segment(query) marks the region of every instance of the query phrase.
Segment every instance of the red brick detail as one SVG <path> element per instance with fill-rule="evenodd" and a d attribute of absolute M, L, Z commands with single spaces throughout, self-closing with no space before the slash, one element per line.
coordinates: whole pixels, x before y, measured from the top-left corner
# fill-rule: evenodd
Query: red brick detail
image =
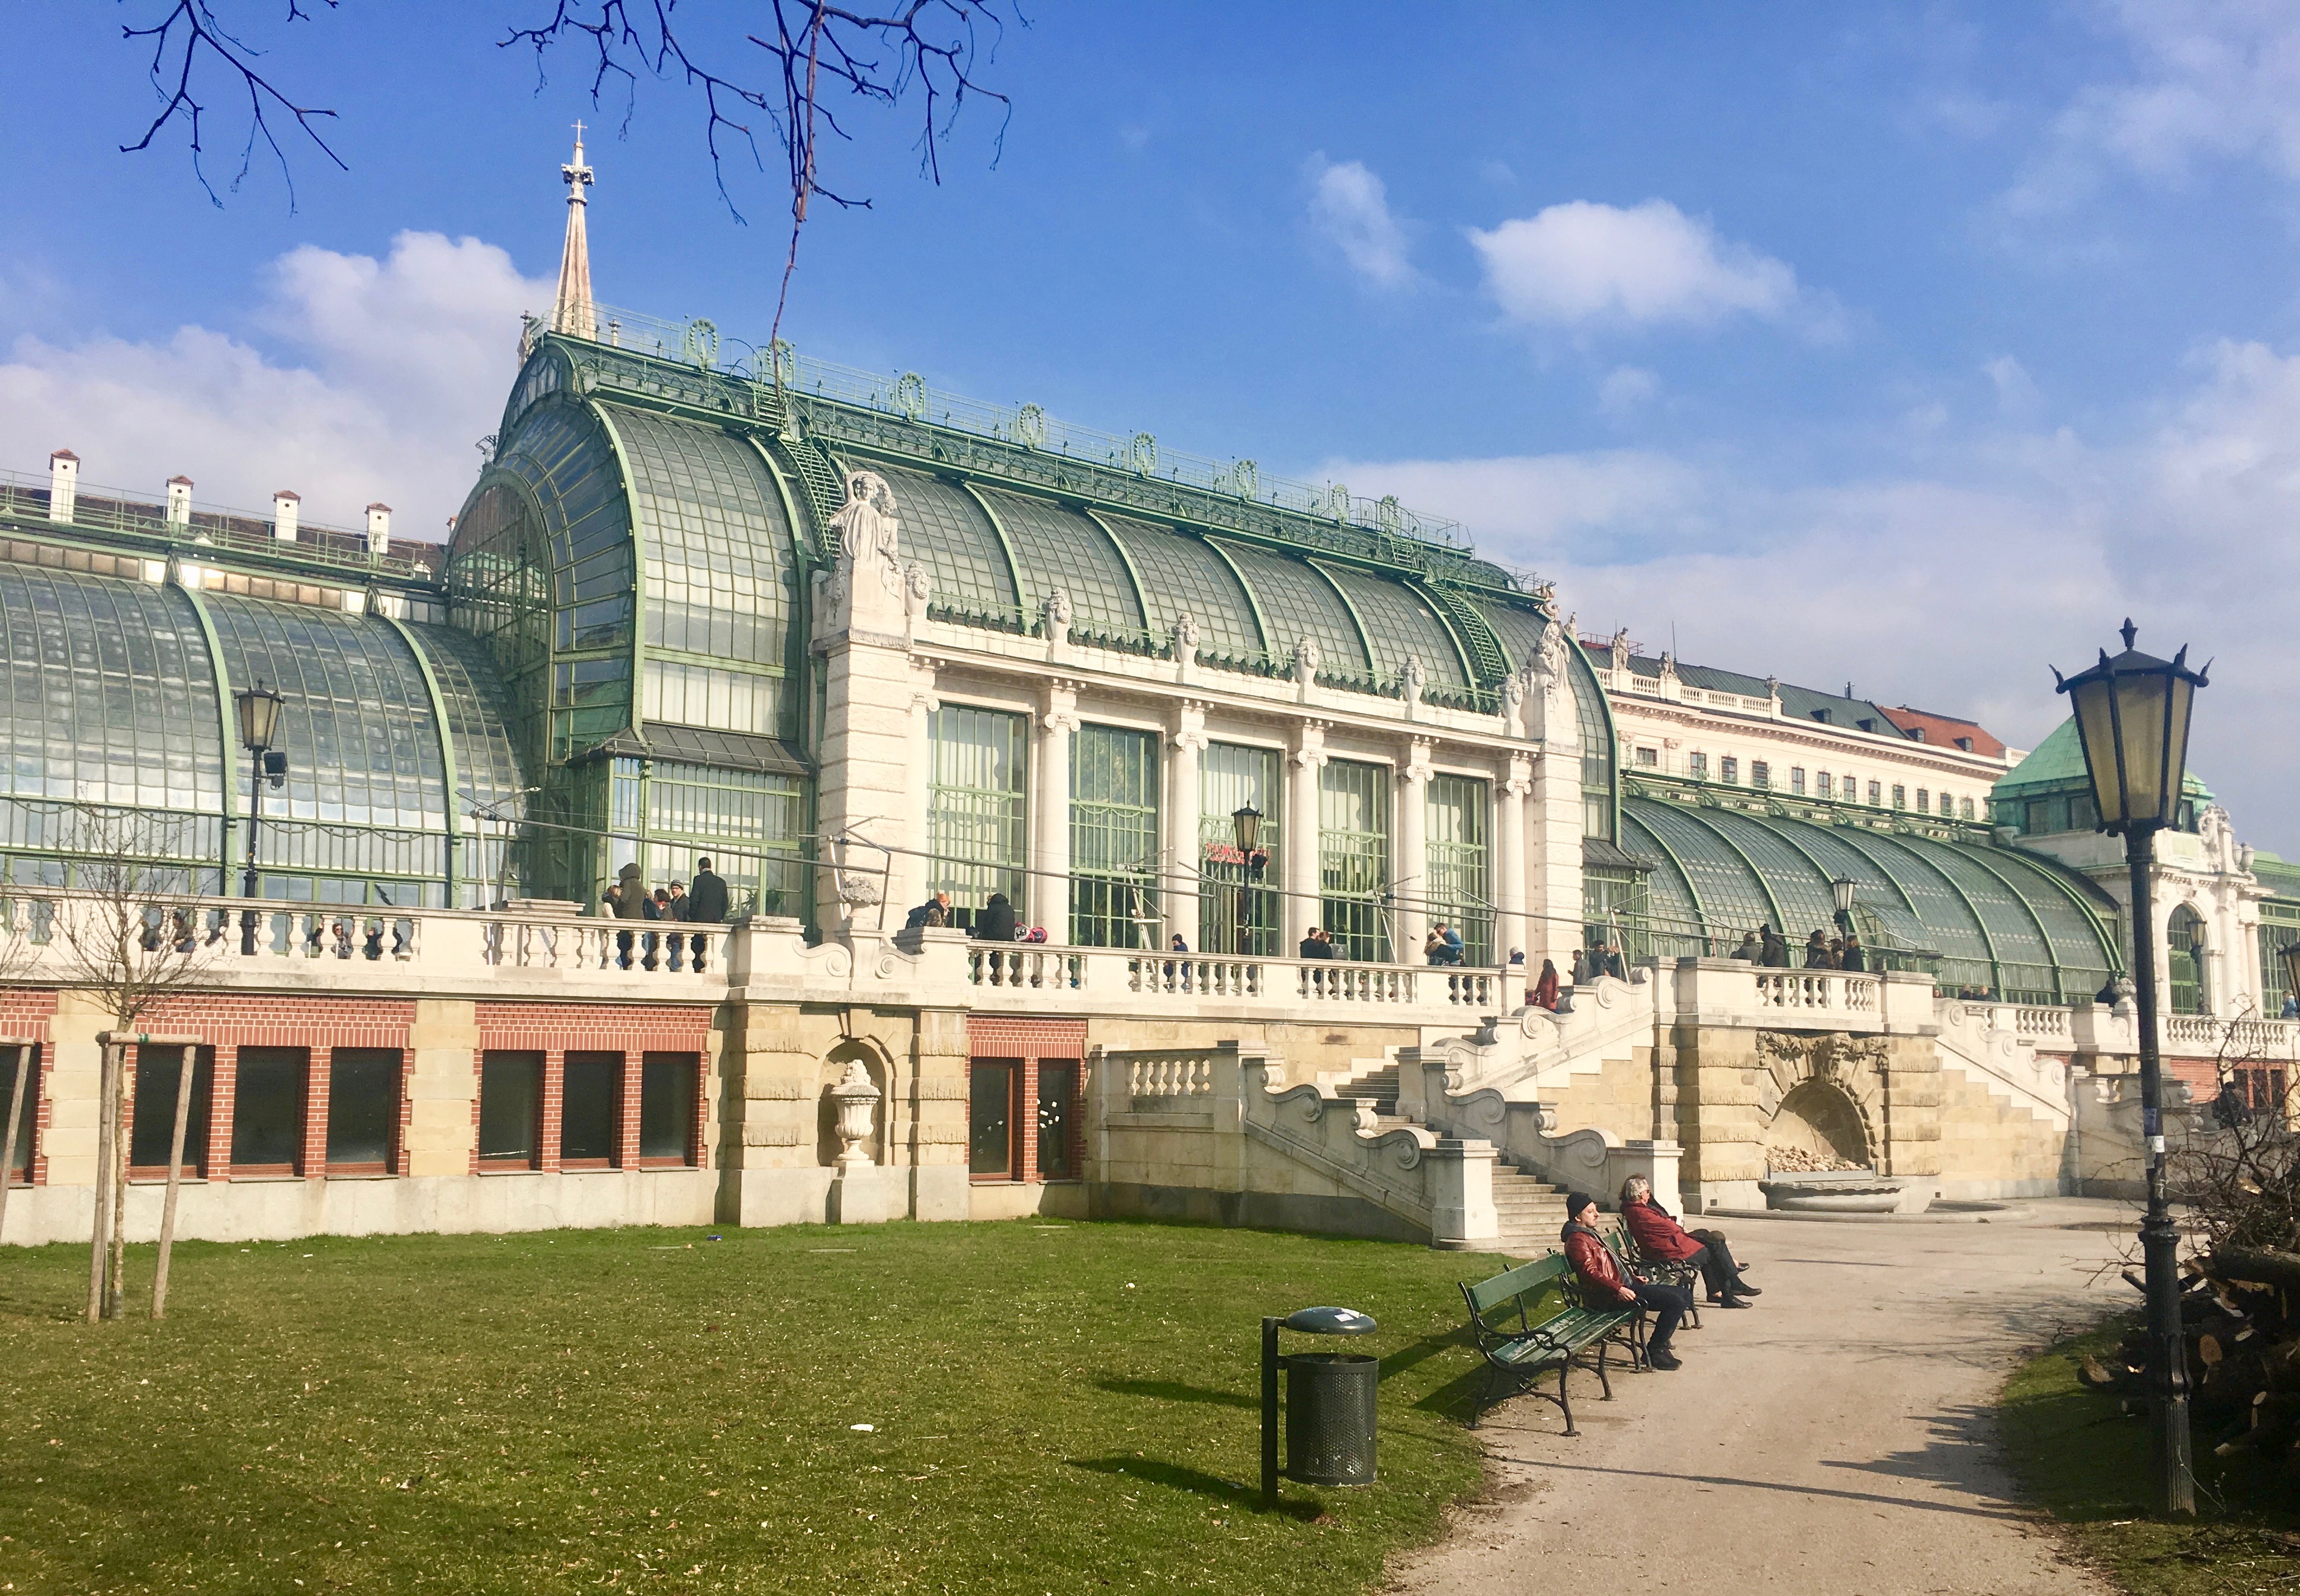
<path fill-rule="evenodd" d="M 2161 1060 L 2165 1075 L 2187 1085 L 2189 1088 L 2192 1100 L 2199 1104 L 2209 1104 L 2217 1098 L 2220 1089 L 2218 1061 L 2212 1059 L 2166 1059 Z"/>
<path fill-rule="evenodd" d="M 583 1051 L 618 1052 L 630 1055 L 650 1051 L 706 1051 L 713 1010 L 711 1005 L 653 1005 L 554 1003 L 482 1001 L 475 1004 L 480 1051 Z"/>
<path fill-rule="evenodd" d="M 690 1164 L 696 1168 L 710 1168 L 709 1144 L 706 1138 L 709 1107 L 708 1097 L 708 1078 L 704 1073 L 703 1057 L 698 1053 L 693 1057 L 692 1066 L 696 1073 L 696 1089 L 693 1095 L 693 1122 L 690 1128 Z"/>
<path fill-rule="evenodd" d="M 31 1152 L 29 1174 L 31 1185 L 41 1186 L 47 1185 L 47 1134 L 54 1107 L 46 1088 L 47 1074 L 45 1043 L 49 1040 L 49 1024 L 56 1009 L 57 994 L 54 990 L 29 988 L 0 988 L 0 1034 L 29 1038 L 34 1042 L 24 1111 L 32 1126 Z M 6 1098 L 0 1093 L 0 1133 L 5 1130 Z M 0 1160 L 12 1160 L 13 1148 L 0 1150 Z M 0 1178 L 6 1178 L 13 1168 L 12 1161 L 0 1168 Z"/>
<path fill-rule="evenodd" d="M 238 1044 L 222 1042 L 215 1045 L 211 1085 L 211 1101 L 208 1133 L 209 1143 L 205 1168 L 210 1181 L 230 1180 L 230 1159 Z"/>
<path fill-rule="evenodd" d="M 483 1068 L 487 1049 L 483 1046 L 472 1053 L 471 1064 L 473 1077 L 471 1096 L 471 1130 L 468 1173 L 476 1176 L 479 1172 L 479 1149 L 481 1108 L 480 1096 L 483 1081 Z"/>
<path fill-rule="evenodd" d="M 306 1052 L 304 1119 L 302 1154 L 298 1172 L 308 1179 L 323 1179 L 326 1174 L 330 1076 L 329 1049 L 312 1047 Z"/>
<path fill-rule="evenodd" d="M 624 1052 L 618 1118 L 615 1167 L 627 1170 L 638 1168 L 645 1052 Z"/>
<path fill-rule="evenodd" d="M 970 1015 L 967 1022 L 971 1053 L 988 1058 L 1042 1057 L 1077 1058 L 1084 1053 L 1088 1028 L 1086 1020 L 1015 1018 Z"/>
<path fill-rule="evenodd" d="M 537 1168 L 545 1172 L 558 1172 L 560 1165 L 564 1101 L 564 1049 L 545 1048 L 543 1054 L 539 1094 L 539 1125 L 538 1132 Z"/>
<path fill-rule="evenodd" d="M 402 1051 L 403 1063 L 397 1119 L 398 1131 L 393 1148 L 393 1172 L 396 1176 L 406 1177 L 412 1174 L 412 1154 L 409 1144 L 412 1115 L 412 1077 L 414 1068 L 414 1054 L 412 1047 Z"/>

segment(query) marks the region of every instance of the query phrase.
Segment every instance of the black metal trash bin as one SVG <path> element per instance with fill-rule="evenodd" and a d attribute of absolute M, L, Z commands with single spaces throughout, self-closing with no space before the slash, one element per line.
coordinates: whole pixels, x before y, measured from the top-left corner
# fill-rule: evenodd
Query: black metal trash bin
<path fill-rule="evenodd" d="M 1286 1432 L 1288 1477 L 1302 1483 L 1332 1486 L 1370 1484 L 1376 1479 L 1377 1401 L 1379 1359 L 1369 1355 L 1319 1352 L 1287 1355 L 1281 1360 L 1287 1374 Z"/>

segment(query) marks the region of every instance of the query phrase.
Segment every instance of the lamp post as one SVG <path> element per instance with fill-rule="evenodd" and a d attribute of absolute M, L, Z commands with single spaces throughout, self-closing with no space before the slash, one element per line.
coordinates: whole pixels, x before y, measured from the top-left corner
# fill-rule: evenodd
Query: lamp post
<path fill-rule="evenodd" d="M 1239 853 L 1239 869 L 1232 919 L 1235 945 L 1232 951 L 1241 956 L 1246 953 L 1248 884 L 1254 872 L 1252 861 L 1258 849 L 1262 815 L 1250 802 L 1233 811 L 1234 839 Z"/>
<path fill-rule="evenodd" d="M 2161 1509 L 2170 1516 L 2193 1516 L 2195 1508 L 2185 1358 L 2176 1262 L 2178 1235 L 2169 1211 L 2159 1050 L 2153 891 L 2154 834 L 2178 823 L 2194 691 L 2208 684 L 2208 672 L 2187 668 L 2185 645 L 2170 662 L 2139 653 L 2133 647 L 2137 629 L 2128 618 L 2121 629 L 2125 650 L 2112 660 L 2103 651 L 2096 667 L 2058 681 L 2058 691 L 2070 694 L 2103 831 L 2124 836 L 2130 877 L 2132 941 L 2143 1095 L 2143 1129 L 2148 1157 L 2146 1214 L 2139 1229 L 2145 1264 L 2154 1465 Z"/>
<path fill-rule="evenodd" d="M 1857 884 L 1848 877 L 1838 877 L 1830 883 L 1835 909 L 1835 919 L 1840 930 L 1849 932 L 1852 928 L 1852 910 Z"/>
<path fill-rule="evenodd" d="M 285 782 L 286 753 L 273 751 L 284 703 L 283 694 L 259 683 L 236 694 L 240 738 L 252 758 L 251 803 L 242 896 L 252 900 L 260 896 L 257 856 L 262 788 L 267 777 L 276 785 Z M 242 912 L 242 955 L 250 958 L 256 952 L 258 913 L 252 906 Z"/>

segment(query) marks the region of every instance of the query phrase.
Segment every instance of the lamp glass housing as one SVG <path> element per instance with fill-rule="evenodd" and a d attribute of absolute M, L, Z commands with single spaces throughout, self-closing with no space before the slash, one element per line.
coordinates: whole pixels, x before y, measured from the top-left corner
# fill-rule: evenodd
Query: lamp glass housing
<path fill-rule="evenodd" d="M 2288 993 L 2300 993 L 2300 940 L 2282 947 L 2279 951 L 2279 957 L 2285 967 Z"/>
<path fill-rule="evenodd" d="M 1250 803 L 1234 811 L 1232 816 L 1236 844 L 1241 854 L 1250 856 L 1257 848 L 1262 814 Z"/>
<path fill-rule="evenodd" d="M 1836 911 L 1840 915 L 1849 914 L 1854 903 L 1856 884 L 1851 877 L 1838 877 L 1830 883 Z"/>
<path fill-rule="evenodd" d="M 2103 652 L 2099 664 L 2062 682 L 2060 690 L 2070 694 L 2102 829 L 2112 834 L 2178 827 L 2194 690 L 2207 684 L 2206 676 L 2185 666 L 2186 648 L 2170 662 L 2140 653 L 2131 645 L 2136 630 L 2129 620 L 2124 630 L 2126 650 L 2112 660 Z"/>
<path fill-rule="evenodd" d="M 271 747 L 277 735 L 279 719 L 284 706 L 284 697 L 278 691 L 258 686 L 243 690 L 236 694 L 240 735 L 244 748 L 261 754 Z"/>

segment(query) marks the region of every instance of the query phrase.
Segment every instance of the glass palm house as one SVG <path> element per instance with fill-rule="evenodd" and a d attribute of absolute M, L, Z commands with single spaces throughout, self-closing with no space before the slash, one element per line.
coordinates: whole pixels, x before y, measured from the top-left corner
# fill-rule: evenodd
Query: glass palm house
<path fill-rule="evenodd" d="M 412 564 L 394 544 L 393 603 L 321 542 L 292 553 L 306 586 L 254 576 L 193 586 L 162 578 L 198 529 L 128 505 L 102 540 L 11 499 L 0 590 L 11 709 L 4 848 L 14 879 L 62 883 L 106 817 L 133 817 L 142 851 L 221 893 L 235 891 L 252 779 L 230 725 L 233 693 L 259 682 L 286 695 L 287 787 L 264 797 L 261 890 L 277 900 L 471 907 L 520 896 L 591 903 L 629 862 L 650 885 L 691 875 L 696 855 L 712 855 L 740 911 L 816 919 L 812 794 L 823 734 L 824 673 L 807 648 L 809 590 L 850 468 L 883 474 L 899 503 L 903 550 L 931 573 L 930 619 L 992 633 L 1031 633 L 1056 587 L 1069 595 L 1073 639 L 1148 657 L 1169 657 L 1186 613 L 1205 677 L 1288 675 L 1306 638 L 1325 688 L 1396 696 L 1414 660 L 1424 702 L 1497 712 L 1504 678 L 1535 659 L 1552 617 L 1548 590 L 1471 554 L 1449 528 L 1396 505 L 1266 481 L 1249 461 L 1216 465 L 1050 421 L 775 353 L 768 377 L 721 366 L 708 323 L 673 328 L 600 313 L 595 338 L 529 327 L 526 359 L 448 545 Z M 1880 956 L 1936 970 L 1946 985 L 2066 999 L 2089 995 L 2117 965 L 2114 906 L 2079 876 L 1994 841 L 1984 819 L 1876 827 L 1818 799 L 1737 809 L 1621 771 L 1605 694 L 1579 648 L 1567 653 L 1578 713 L 1587 929 L 1637 956 L 1724 951 L 1762 922 L 1795 939 L 1833 922 L 1832 881 L 1855 883 L 1855 921 Z M 1271 860 L 1290 827 L 1316 825 L 1321 916 L 1347 958 L 1393 958 L 1395 798 L 1379 768 L 1336 758 L 1321 772 L 1316 816 L 1285 814 L 1282 763 L 1271 751 L 1213 745 L 1202 761 L 1203 947 L 1279 953 Z M 1078 737 L 1070 780 L 1072 942 L 1133 943 L 1154 915 L 1162 749 L 1155 736 L 1090 727 Z M 1023 878 L 1029 744 L 1018 715 L 950 703 L 931 717 L 931 875 L 967 909 Z M 1494 843 L 1488 783 L 1446 776 L 1429 785 L 1423 892 L 1430 910 L 1461 926 L 1470 958 L 1494 962 Z M 1239 850 L 1231 818 L 1258 812 L 1257 855 Z"/>

